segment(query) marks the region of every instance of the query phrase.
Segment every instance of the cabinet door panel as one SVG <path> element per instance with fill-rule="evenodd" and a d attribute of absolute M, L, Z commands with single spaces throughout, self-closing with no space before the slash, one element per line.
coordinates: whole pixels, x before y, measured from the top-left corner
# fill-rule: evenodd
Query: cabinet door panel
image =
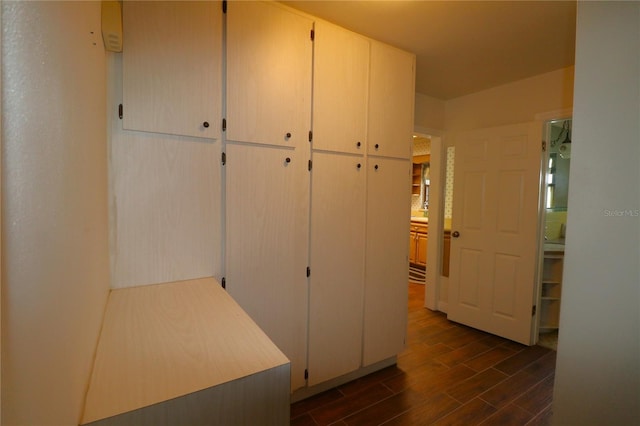
<path fill-rule="evenodd" d="M 365 201 L 365 171 L 362 157 L 338 154 L 314 153 L 312 174 L 310 263 L 311 267 L 310 288 L 309 337 L 309 386 L 314 385 L 360 368 L 362 341 L 362 313 L 364 258 Z"/>
<path fill-rule="evenodd" d="M 369 155 L 376 155 L 410 159 L 412 138 L 414 101 L 415 59 L 414 55 L 380 43 L 371 41 L 371 49 L 370 88 L 369 92 L 368 151 Z"/>
<path fill-rule="evenodd" d="M 227 21 L 227 124 L 226 136 L 228 140 L 287 146 L 301 147 L 308 143 L 308 134 L 310 127 L 312 58 L 312 43 L 310 37 L 313 21 L 267 2 L 240 2 L 228 2 Z"/>
<path fill-rule="evenodd" d="M 416 240 L 416 255 L 415 262 L 420 265 L 426 266 L 427 252 L 427 243 L 428 239 L 427 234 L 419 233 L 418 232 Z"/>
<path fill-rule="evenodd" d="M 369 41 L 359 35 L 319 20 L 315 25 L 314 52 L 314 68 L 313 131 L 313 148 L 317 149 L 351 153 L 365 153 L 367 123 L 368 75 L 369 61 Z"/>
<path fill-rule="evenodd" d="M 410 223 L 410 181 L 411 167 L 409 161 L 392 159 L 370 158 L 368 166 L 367 193 L 367 223 L 365 285 L 363 366 L 369 365 L 396 355 L 403 350 L 406 334 L 408 283 L 408 248 L 406 242 L 406 236 Z"/>
<path fill-rule="evenodd" d="M 124 108 L 123 129 L 209 138 L 219 138 L 221 125 L 222 15 L 220 2 L 167 2 L 125 1 L 123 7 L 123 104 Z"/>
<path fill-rule="evenodd" d="M 274 149 L 266 147 L 228 144 L 227 149 L 226 186 L 226 288 L 232 296 L 291 361 L 292 391 L 304 385 L 304 370 L 306 366 L 307 279 L 306 274 L 308 240 L 297 231 L 302 227 L 307 227 L 308 209 L 300 201 L 298 186 L 302 172 L 307 176 L 306 159 L 300 159 L 298 153 L 289 149 Z"/>

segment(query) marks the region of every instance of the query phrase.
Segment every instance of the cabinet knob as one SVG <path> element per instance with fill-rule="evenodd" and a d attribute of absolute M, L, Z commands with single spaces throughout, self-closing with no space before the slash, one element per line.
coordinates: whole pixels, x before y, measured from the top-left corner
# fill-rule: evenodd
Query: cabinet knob
<path fill-rule="evenodd" d="M 460 234 L 458 231 L 454 231 L 451 235 L 453 236 L 451 237 L 457 238 L 461 235 Z"/>
<path fill-rule="evenodd" d="M 357 166 L 358 169 L 362 168 L 361 167 L 361 163 L 358 163 Z"/>
<path fill-rule="evenodd" d="M 378 170 L 379 166 L 376 164 L 374 167 L 375 170 Z"/>
<path fill-rule="evenodd" d="M 359 140 L 356 144 L 356 145 L 358 148 L 361 147 L 361 143 Z"/>
<path fill-rule="evenodd" d="M 374 146 L 376 150 L 379 148 L 379 144 L 375 144 L 375 146 Z"/>
<path fill-rule="evenodd" d="M 210 127 L 209 126 L 209 122 L 205 121 L 203 123 L 203 127 L 206 128 Z"/>
<path fill-rule="evenodd" d="M 290 157 L 286 157 L 285 161 L 286 163 L 290 163 L 291 162 L 291 158 Z"/>
<path fill-rule="evenodd" d="M 288 131 L 285 135 L 285 136 L 287 139 L 291 138 L 292 134 L 289 132 Z"/>

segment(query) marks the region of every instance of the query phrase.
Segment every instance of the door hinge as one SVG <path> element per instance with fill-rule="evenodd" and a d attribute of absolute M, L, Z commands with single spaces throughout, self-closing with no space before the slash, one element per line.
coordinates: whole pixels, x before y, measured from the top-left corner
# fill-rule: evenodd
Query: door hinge
<path fill-rule="evenodd" d="M 223 118 L 222 121 L 222 130 L 223 132 L 226 131 L 227 126 L 226 119 L 227 118 Z"/>
<path fill-rule="evenodd" d="M 304 374 L 304 379 L 307 380 L 309 376 L 308 369 L 305 369 Z"/>
<path fill-rule="evenodd" d="M 546 150 L 546 141 L 542 141 L 542 151 L 545 152 Z"/>
<path fill-rule="evenodd" d="M 223 13 L 227 14 L 227 1 L 225 0 L 223 0 L 222 5 L 222 9 Z"/>
<path fill-rule="evenodd" d="M 313 137 L 313 133 L 310 129 L 308 136 L 309 143 L 310 142 L 312 142 Z"/>
<path fill-rule="evenodd" d="M 309 277 L 310 277 L 311 271 L 310 272 L 310 267 L 307 267 L 306 270 L 306 276 Z"/>
<path fill-rule="evenodd" d="M 221 284 L 222 288 L 225 289 L 226 289 L 226 278 L 224 277 L 222 277 Z"/>
<path fill-rule="evenodd" d="M 311 171 L 312 169 L 312 160 L 309 160 L 308 163 L 308 170 Z"/>
<path fill-rule="evenodd" d="M 123 119 L 123 104 L 119 104 L 118 109 L 118 113 L 119 119 Z"/>
<path fill-rule="evenodd" d="M 222 165 L 226 165 L 226 154 L 227 153 L 223 152 L 222 151 L 221 158 Z"/>
<path fill-rule="evenodd" d="M 316 30 L 312 29 L 310 31 L 310 37 L 311 41 L 314 41 L 315 39 L 315 31 Z"/>
<path fill-rule="evenodd" d="M 537 307 L 538 306 L 534 305 L 532 307 L 532 316 L 535 316 L 536 315 Z"/>

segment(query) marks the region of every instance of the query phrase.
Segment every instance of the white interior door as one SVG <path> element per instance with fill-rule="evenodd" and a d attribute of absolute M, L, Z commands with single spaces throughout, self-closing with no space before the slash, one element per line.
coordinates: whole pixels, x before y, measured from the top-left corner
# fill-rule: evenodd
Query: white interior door
<path fill-rule="evenodd" d="M 537 251 L 538 209 L 541 157 L 541 126 L 537 123 L 523 124 L 471 131 L 453 135 L 456 152 L 452 229 L 448 319 L 525 344 L 531 344 Z"/>

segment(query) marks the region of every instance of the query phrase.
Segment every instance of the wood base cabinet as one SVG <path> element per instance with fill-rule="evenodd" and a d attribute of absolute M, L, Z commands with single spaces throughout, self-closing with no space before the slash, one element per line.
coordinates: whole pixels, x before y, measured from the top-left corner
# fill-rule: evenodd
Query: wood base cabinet
<path fill-rule="evenodd" d="M 428 224 L 412 220 L 410 229 L 409 250 L 409 262 L 415 264 L 426 267 L 428 234 Z"/>

